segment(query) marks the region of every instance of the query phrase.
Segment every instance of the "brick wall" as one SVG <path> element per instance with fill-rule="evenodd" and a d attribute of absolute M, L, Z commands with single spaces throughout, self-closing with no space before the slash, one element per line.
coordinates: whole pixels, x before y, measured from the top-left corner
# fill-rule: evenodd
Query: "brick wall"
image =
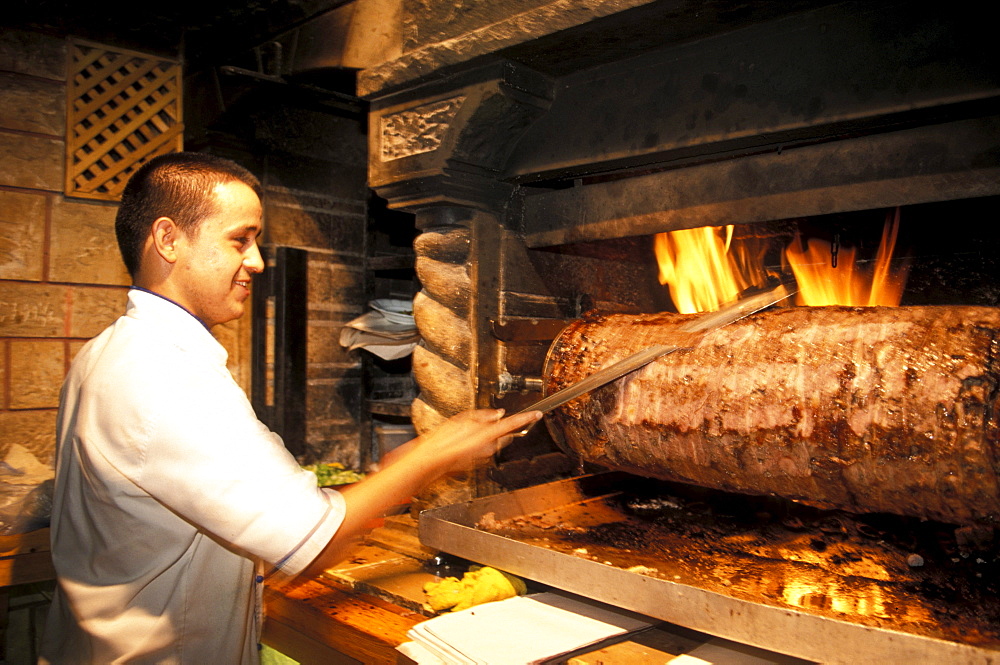
<path fill-rule="evenodd" d="M 76 351 L 122 313 L 129 279 L 118 253 L 114 230 L 115 204 L 68 198 L 62 195 L 65 125 L 65 80 L 67 47 L 65 40 L 35 32 L 4 30 L 0 32 L 0 460 L 12 444 L 22 444 L 43 462 L 52 461 L 56 412 L 62 379 Z M 249 388 L 249 316 L 215 331 L 230 352 L 230 369 L 244 388 Z"/>

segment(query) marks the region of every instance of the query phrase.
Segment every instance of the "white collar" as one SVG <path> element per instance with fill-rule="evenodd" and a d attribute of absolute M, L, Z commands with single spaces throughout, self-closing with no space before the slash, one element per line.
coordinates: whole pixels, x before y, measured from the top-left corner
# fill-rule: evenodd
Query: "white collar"
<path fill-rule="evenodd" d="M 175 302 L 154 292 L 135 287 L 129 289 L 125 316 L 152 324 L 174 344 L 185 350 L 205 353 L 211 360 L 225 365 L 228 355 L 227 351 L 215 338 L 204 324 L 186 309 Z"/>

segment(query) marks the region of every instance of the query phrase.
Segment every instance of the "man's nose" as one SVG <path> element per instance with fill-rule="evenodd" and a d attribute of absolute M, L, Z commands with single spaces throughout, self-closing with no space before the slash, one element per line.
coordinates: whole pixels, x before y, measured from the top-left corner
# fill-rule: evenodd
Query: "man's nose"
<path fill-rule="evenodd" d="M 265 269 L 265 264 L 262 257 L 257 243 L 254 243 L 247 253 L 243 261 L 244 267 L 251 273 L 260 273 Z"/>

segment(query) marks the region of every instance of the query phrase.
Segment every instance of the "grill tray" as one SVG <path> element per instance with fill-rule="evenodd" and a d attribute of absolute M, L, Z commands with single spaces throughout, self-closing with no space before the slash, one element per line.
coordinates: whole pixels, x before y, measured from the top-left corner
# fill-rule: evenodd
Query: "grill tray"
<path fill-rule="evenodd" d="M 858 516 L 772 498 L 751 497 L 662 482 L 614 472 L 577 477 L 422 512 L 419 523 L 421 541 L 427 546 L 580 595 L 703 632 L 785 654 L 826 663 L 997 663 L 1000 659 L 1000 561 L 995 544 L 956 544 L 955 527 L 883 515 Z"/>

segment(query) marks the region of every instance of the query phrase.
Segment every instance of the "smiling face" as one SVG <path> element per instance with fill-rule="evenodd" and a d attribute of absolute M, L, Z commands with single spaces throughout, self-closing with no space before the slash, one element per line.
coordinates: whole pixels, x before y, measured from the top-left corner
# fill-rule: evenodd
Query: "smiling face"
<path fill-rule="evenodd" d="M 237 319 L 243 314 L 252 276 L 265 268 L 256 240 L 262 230 L 262 211 L 260 201 L 252 189 L 239 181 L 228 181 L 216 185 L 213 191 L 215 201 L 214 212 L 202 220 L 190 233 L 179 232 L 174 244 L 177 258 L 171 278 L 172 285 L 170 297 L 187 309 L 209 327 Z"/>

